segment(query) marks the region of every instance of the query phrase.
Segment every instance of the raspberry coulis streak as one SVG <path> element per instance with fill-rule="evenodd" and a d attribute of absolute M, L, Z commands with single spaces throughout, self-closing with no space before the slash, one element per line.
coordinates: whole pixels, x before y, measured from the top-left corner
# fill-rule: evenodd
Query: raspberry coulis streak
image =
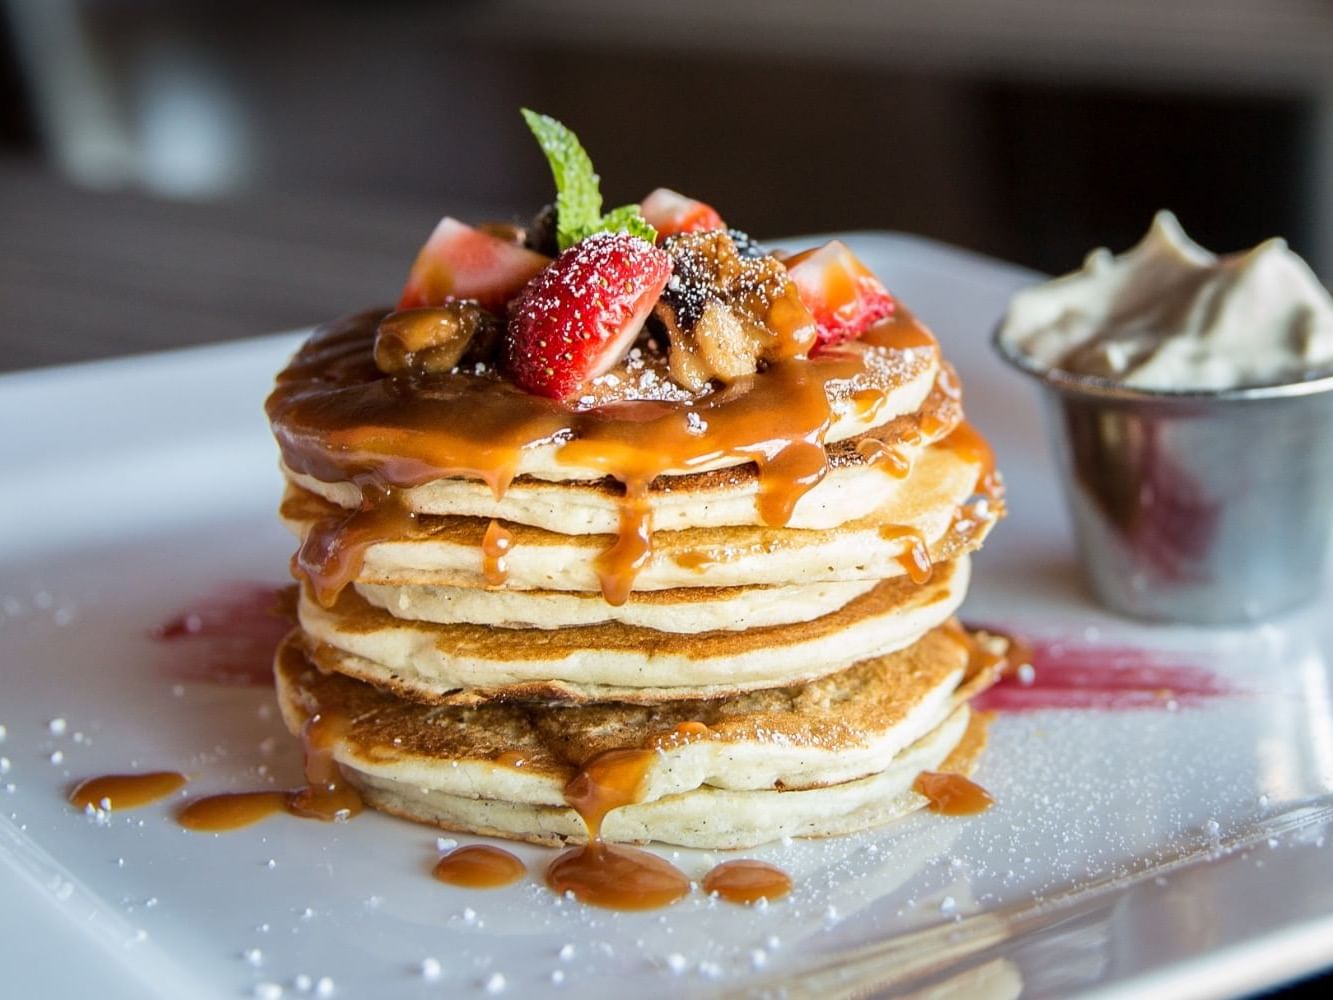
<path fill-rule="evenodd" d="M 1024 637 L 1018 640 L 1025 646 L 1031 671 L 1025 670 L 1017 660 L 996 684 L 972 702 L 977 709 L 1006 712 L 1018 712 L 1051 709 L 1101 710 L 1175 710 L 1182 707 L 1197 707 L 1214 699 L 1239 694 L 1236 689 L 1205 668 L 1184 661 L 1173 654 L 1119 645 L 1103 645 L 1059 639 L 1035 639 Z"/>
<path fill-rule="evenodd" d="M 237 582 L 223 585 L 197 599 L 166 622 L 150 631 L 150 638 L 180 651 L 181 655 L 172 658 L 168 671 L 172 678 L 185 681 L 247 686 L 267 686 L 272 684 L 274 652 L 279 641 L 291 628 L 294 621 L 295 587 L 261 583 Z"/>

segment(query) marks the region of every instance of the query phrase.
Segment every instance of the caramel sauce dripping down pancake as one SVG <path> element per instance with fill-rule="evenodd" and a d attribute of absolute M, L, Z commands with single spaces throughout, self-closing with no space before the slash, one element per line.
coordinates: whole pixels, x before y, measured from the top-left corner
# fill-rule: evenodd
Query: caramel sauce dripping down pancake
<path fill-rule="evenodd" d="M 683 898 L 690 890 L 689 878 L 663 859 L 635 848 L 606 843 L 601 836 L 603 821 L 611 810 L 637 802 L 655 752 L 641 749 L 614 749 L 600 753 L 582 765 L 562 790 L 566 802 L 579 816 L 585 827 L 587 843 L 570 849 L 552 862 L 546 874 L 548 886 L 557 893 L 571 893 L 578 901 L 605 908 L 621 910 L 657 909 Z"/>
<path fill-rule="evenodd" d="M 316 712 L 305 718 L 299 728 L 304 752 L 306 784 L 294 790 L 224 793 L 196 798 L 187 803 L 176 816 L 180 825 L 193 831 L 219 833 L 248 826 L 279 812 L 285 812 L 298 817 L 329 822 L 346 820 L 360 813 L 365 805 L 356 788 L 346 780 L 335 759 L 334 749 L 347 727 L 347 721 L 339 714 Z"/>
<path fill-rule="evenodd" d="M 418 378 L 385 378 L 374 365 L 371 348 L 377 316 L 369 313 L 326 328 L 309 341 L 280 375 L 266 406 L 287 469 L 327 483 L 353 482 L 361 492 L 360 509 L 346 519 L 353 542 L 330 540 L 304 548 L 297 565 L 314 584 L 318 599 L 327 605 L 357 573 L 381 504 L 394 509 L 385 517 L 391 525 L 401 520 L 396 492 L 450 477 L 481 481 L 500 500 L 532 451 L 550 446 L 555 467 L 587 469 L 622 484 L 620 537 L 601 567 L 604 595 L 612 602 L 623 601 L 651 546 L 652 526 L 642 500 L 651 483 L 669 473 L 753 463 L 758 469 L 758 511 L 766 524 L 786 524 L 799 498 L 818 484 L 829 471 L 825 442 L 842 400 L 861 413 L 881 410 L 864 404 L 869 391 L 885 395 L 917 369 L 929 373 L 938 365 L 938 351 L 924 342 L 930 335 L 902 309 L 858 340 L 813 358 L 783 361 L 687 404 L 647 399 L 612 401 L 584 410 L 526 393 L 496 376 L 457 372 Z"/>
<path fill-rule="evenodd" d="M 652 702 L 688 698 L 720 698 L 747 690 L 804 682 L 844 669 L 849 663 L 908 646 L 948 619 L 962 601 L 971 570 L 967 557 L 936 565 L 929 583 L 920 586 L 905 576 L 883 581 L 837 610 L 811 621 L 744 630 L 679 634 L 629 626 L 615 622 L 556 629 L 509 629 L 500 643 L 493 628 L 484 625 L 446 624 L 401 619 L 371 604 L 350 588 L 328 610 L 303 595 L 299 605 L 300 626 L 320 646 L 315 658 L 328 669 L 358 677 L 407 698 L 430 703 L 475 703 L 485 699 Z"/>
<path fill-rule="evenodd" d="M 346 721 L 334 755 L 363 797 L 380 809 L 458 830 L 551 843 L 588 842 L 590 829 L 619 842 L 648 838 L 695 846 L 743 846 L 784 835 L 824 834 L 859 828 L 923 805 L 910 786 L 922 770 L 968 772 L 984 740 L 984 719 L 967 713 L 966 701 L 993 681 L 1001 666 L 973 668 L 968 651 L 943 630 L 935 630 L 910 649 L 866 662 L 811 684 L 759 691 L 710 702 L 674 702 L 642 707 L 607 703 L 564 707 L 534 703 L 488 703 L 470 707 L 417 705 L 340 674 L 326 674 L 313 667 L 299 631 L 285 641 L 276 663 L 281 707 L 289 727 L 300 728 L 311 711 Z"/>
<path fill-rule="evenodd" d="M 487 527 L 481 546 L 483 557 L 483 573 L 488 585 L 494 587 L 502 586 L 508 578 L 507 556 L 513 544 L 513 535 L 497 521 L 492 520 Z"/>
<path fill-rule="evenodd" d="M 649 560 L 641 569 L 630 602 L 646 592 L 670 589 L 884 578 L 905 572 L 898 559 L 903 547 L 886 539 L 884 529 L 912 529 L 928 544 L 931 562 L 945 561 L 978 546 L 1004 509 L 999 495 L 991 494 L 986 509 L 975 509 L 976 484 L 985 467 L 937 446 L 923 452 L 911 477 L 875 511 L 831 529 L 819 530 L 745 526 L 656 531 Z M 417 514 L 391 538 L 370 547 L 357 582 L 382 585 L 490 587 L 485 554 L 476 542 L 488 529 L 488 521 L 479 518 Z M 503 590 L 560 590 L 599 591 L 598 559 L 615 541 L 612 536 L 564 534 L 506 521 L 503 526 L 510 539 Z M 281 514 L 292 530 L 308 539 L 324 523 L 337 523 L 342 510 L 313 494 L 292 487 L 284 499 Z"/>

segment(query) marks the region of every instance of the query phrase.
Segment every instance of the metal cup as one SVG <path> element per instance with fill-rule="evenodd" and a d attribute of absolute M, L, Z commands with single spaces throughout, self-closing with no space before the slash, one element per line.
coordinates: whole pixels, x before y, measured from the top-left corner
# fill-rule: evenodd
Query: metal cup
<path fill-rule="evenodd" d="M 1002 358 L 1040 383 L 1080 552 L 1083 572 L 1094 595 L 1110 609 L 1136 618 L 1198 624 L 1223 624 L 1263 619 L 1311 600 L 1322 589 L 1333 530 L 1333 376 L 1283 385 L 1213 391 L 1143 391 L 1099 378 L 1037 368 L 1001 343 L 997 334 L 994 344 Z"/>

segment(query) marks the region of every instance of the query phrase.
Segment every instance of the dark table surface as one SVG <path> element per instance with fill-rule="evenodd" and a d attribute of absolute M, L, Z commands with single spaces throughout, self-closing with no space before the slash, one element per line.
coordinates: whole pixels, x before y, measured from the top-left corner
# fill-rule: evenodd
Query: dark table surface
<path fill-rule="evenodd" d="M 466 204 L 423 205 L 390 200 L 340 199 L 303 193 L 257 195 L 221 202 L 162 201 L 126 192 L 93 192 L 76 188 L 24 161 L 0 161 L 0 372 L 232 339 L 305 326 L 395 298 L 417 249 L 439 216 L 453 214 L 468 218 L 509 218 L 504 208 Z"/>

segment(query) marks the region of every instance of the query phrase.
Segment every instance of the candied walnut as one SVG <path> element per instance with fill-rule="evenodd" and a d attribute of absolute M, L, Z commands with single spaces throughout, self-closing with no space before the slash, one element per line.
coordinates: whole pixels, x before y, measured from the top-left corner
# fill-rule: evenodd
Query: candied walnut
<path fill-rule="evenodd" d="M 814 343 L 816 327 L 781 262 L 770 256 L 753 256 L 748 237 L 739 248 L 732 234 L 724 231 L 708 231 L 674 236 L 663 243 L 673 260 L 673 274 L 654 313 L 669 335 L 671 376 L 690 390 L 699 391 L 714 379 L 726 383 L 756 371 L 759 364 L 805 354 Z"/>
<path fill-rule="evenodd" d="M 391 313 L 382 319 L 377 329 L 374 347 L 374 359 L 377 367 L 387 375 L 418 374 L 448 372 L 463 361 L 486 362 L 493 358 L 499 346 L 501 329 L 499 320 L 473 300 L 454 300 L 437 307 L 412 309 Z"/>

